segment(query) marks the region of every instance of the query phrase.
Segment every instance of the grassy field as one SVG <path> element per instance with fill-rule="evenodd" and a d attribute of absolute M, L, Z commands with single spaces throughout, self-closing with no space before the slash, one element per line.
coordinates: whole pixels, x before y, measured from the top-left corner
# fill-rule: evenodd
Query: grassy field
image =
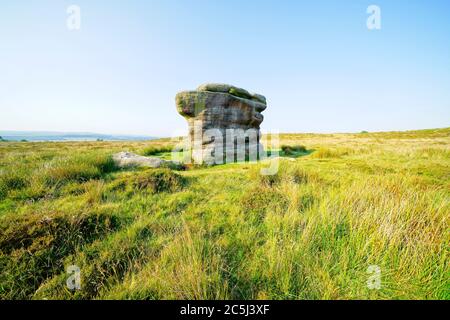
<path fill-rule="evenodd" d="M 0 299 L 449 299 L 450 133 L 448 129 L 401 132 L 346 134 L 283 134 L 281 138 L 285 153 L 276 176 L 261 176 L 258 170 L 267 163 L 241 163 L 174 171 L 166 169 L 141 169 L 117 170 L 111 158 L 114 152 L 129 151 L 166 157 L 170 140 L 143 142 L 76 142 L 38 143 L 0 142 Z M 81 273 L 81 290 L 70 291 L 66 285 L 67 269 L 71 265 L 79 266 Z M 367 284 L 371 276 L 367 271 L 370 265 L 379 266 L 381 281 L 380 289 L 370 289 Z"/>

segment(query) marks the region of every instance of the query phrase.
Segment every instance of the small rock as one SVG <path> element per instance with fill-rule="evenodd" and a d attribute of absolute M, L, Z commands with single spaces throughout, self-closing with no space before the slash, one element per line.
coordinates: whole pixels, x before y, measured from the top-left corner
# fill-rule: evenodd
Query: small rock
<path fill-rule="evenodd" d="M 175 161 L 164 160 L 156 157 L 150 157 L 142 156 L 129 152 L 120 152 L 113 155 L 113 159 L 118 167 L 122 168 L 138 166 L 139 167 L 144 167 L 159 168 L 161 167 L 173 169 L 177 169 L 179 170 L 184 168 L 183 164 Z"/>

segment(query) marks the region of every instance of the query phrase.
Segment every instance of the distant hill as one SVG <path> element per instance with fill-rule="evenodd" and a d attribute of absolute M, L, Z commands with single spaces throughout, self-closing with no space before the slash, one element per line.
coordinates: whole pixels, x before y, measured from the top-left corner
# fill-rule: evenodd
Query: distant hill
<path fill-rule="evenodd" d="M 151 140 L 157 139 L 157 137 L 147 136 L 121 135 L 115 135 L 101 134 L 85 132 L 64 132 L 42 131 L 0 131 L 0 135 L 4 140 L 15 141 L 27 140 L 28 141 L 93 141 L 97 140 L 112 141 Z"/>

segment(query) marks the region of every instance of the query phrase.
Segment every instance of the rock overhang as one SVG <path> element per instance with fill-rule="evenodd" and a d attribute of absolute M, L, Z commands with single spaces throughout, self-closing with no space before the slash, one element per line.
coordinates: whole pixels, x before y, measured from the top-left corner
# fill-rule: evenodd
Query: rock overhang
<path fill-rule="evenodd" d="M 201 91 L 190 90 L 188 91 L 183 91 L 176 94 L 176 101 L 177 111 L 182 115 L 186 117 L 194 117 L 206 109 L 206 105 L 224 105 L 224 107 L 239 104 L 252 108 L 257 112 L 261 113 L 267 108 L 266 104 L 259 101 L 249 99 L 236 96 L 232 94 L 223 92 Z"/>

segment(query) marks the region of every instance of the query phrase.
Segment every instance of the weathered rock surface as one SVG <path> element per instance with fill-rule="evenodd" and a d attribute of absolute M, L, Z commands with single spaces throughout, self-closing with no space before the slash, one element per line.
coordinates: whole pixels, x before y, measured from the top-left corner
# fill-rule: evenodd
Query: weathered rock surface
<path fill-rule="evenodd" d="M 253 94 L 244 89 L 225 84 L 208 83 L 200 86 L 194 91 L 186 91 L 176 94 L 176 103 L 177 111 L 187 120 L 189 128 L 189 137 L 193 160 L 199 163 L 211 163 L 214 159 L 223 158 L 223 163 L 228 161 L 232 153 L 235 157 L 239 150 L 245 150 L 245 157 L 256 153 L 258 158 L 262 155 L 263 149 L 260 143 L 260 125 L 264 119 L 261 113 L 266 109 L 266 98 L 258 94 Z M 223 143 L 223 150 L 216 149 L 219 140 Z M 243 131 L 245 141 L 243 145 L 237 142 L 241 140 Z M 232 151 L 229 147 L 231 142 L 234 146 Z"/>
<path fill-rule="evenodd" d="M 123 168 L 136 166 L 141 167 L 161 168 L 160 167 L 175 169 L 183 169 L 184 165 L 178 162 L 165 160 L 155 157 L 148 157 L 142 156 L 129 152 L 120 152 L 113 155 L 113 159 L 118 167 Z"/>

